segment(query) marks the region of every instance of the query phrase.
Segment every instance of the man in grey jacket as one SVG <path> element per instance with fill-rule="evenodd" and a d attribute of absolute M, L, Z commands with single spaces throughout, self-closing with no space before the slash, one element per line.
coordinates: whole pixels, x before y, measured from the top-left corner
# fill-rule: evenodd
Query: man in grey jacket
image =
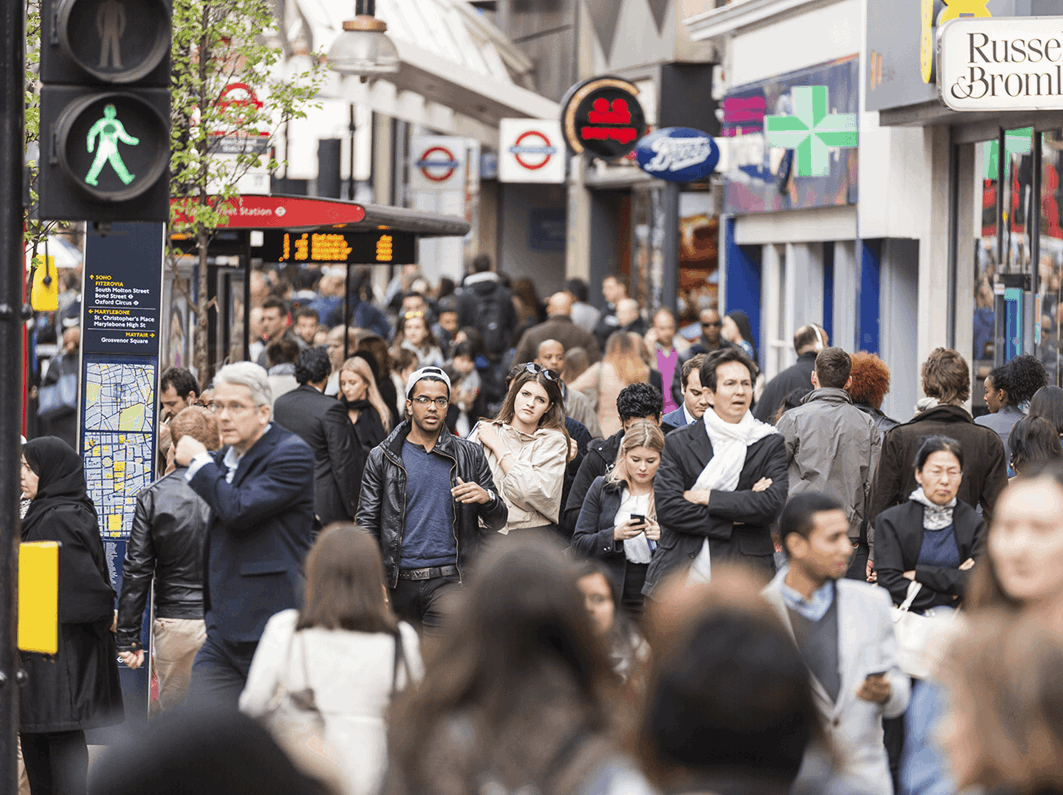
<path fill-rule="evenodd" d="M 830 347 L 817 354 L 811 380 L 813 390 L 799 406 L 784 413 L 776 426 L 787 444 L 790 498 L 807 490 L 826 493 L 841 503 L 849 523 L 849 537 L 855 549 L 859 538 L 860 525 L 867 513 L 871 486 L 881 449 L 881 439 L 873 418 L 855 407 L 846 390 L 850 382 L 851 358 L 842 348 Z"/>

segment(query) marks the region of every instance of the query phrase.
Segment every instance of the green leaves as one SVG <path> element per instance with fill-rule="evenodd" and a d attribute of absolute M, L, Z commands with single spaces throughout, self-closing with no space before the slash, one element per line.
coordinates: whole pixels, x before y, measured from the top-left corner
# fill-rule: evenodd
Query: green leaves
<path fill-rule="evenodd" d="M 217 209 L 238 194 L 238 182 L 253 169 L 275 170 L 280 164 L 270 155 L 270 146 L 277 131 L 291 119 L 305 117 L 307 108 L 316 107 L 315 99 L 326 75 L 321 57 L 312 56 L 310 68 L 283 78 L 282 48 L 268 44 L 266 39 L 275 37 L 277 23 L 268 0 L 174 0 L 173 31 L 172 153 L 171 157 L 172 195 L 182 200 L 171 215 L 171 232 L 195 235 L 202 229 L 211 230 L 226 223 L 226 216 Z"/>

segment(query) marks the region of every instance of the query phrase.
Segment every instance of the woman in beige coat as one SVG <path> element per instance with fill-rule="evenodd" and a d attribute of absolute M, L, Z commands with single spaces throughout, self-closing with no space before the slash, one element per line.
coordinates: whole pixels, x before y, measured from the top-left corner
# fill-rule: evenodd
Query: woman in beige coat
<path fill-rule="evenodd" d="M 569 438 L 564 425 L 563 403 L 558 374 L 532 362 L 518 367 L 499 414 L 494 420 L 479 423 L 468 438 L 483 446 L 495 483 L 509 510 L 509 518 L 503 532 L 531 529 L 555 529 L 559 515 L 565 469 L 569 453 Z"/>

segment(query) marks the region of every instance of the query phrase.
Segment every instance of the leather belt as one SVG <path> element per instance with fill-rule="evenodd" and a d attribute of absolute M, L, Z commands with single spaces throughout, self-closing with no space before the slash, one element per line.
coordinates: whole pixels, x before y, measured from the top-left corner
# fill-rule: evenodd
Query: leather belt
<path fill-rule="evenodd" d="M 440 567 L 434 567 L 414 569 L 401 569 L 398 575 L 399 579 L 410 580 L 427 580 L 440 577 L 458 575 L 458 570 L 456 566 L 444 566 Z"/>

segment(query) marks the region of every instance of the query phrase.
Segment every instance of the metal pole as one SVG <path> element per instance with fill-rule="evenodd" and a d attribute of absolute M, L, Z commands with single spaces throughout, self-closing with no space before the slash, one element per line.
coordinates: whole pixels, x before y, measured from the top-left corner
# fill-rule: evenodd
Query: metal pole
<path fill-rule="evenodd" d="M 5 0 L 0 11 L 0 193 L 0 282 L 0 371 L 5 375 L 0 381 L 0 515 L 3 519 L 0 523 L 0 795 L 15 795 L 17 788 L 16 750 L 18 719 L 17 675 L 19 659 L 16 647 L 16 601 L 18 546 L 20 538 L 19 505 L 20 435 L 22 384 L 23 224 L 25 40 L 24 3 L 20 0 Z"/>
<path fill-rule="evenodd" d="M 350 142 L 349 176 L 348 185 L 348 200 L 353 202 L 355 199 L 355 158 L 356 110 L 355 105 L 352 101 L 350 105 L 349 134 Z"/>

